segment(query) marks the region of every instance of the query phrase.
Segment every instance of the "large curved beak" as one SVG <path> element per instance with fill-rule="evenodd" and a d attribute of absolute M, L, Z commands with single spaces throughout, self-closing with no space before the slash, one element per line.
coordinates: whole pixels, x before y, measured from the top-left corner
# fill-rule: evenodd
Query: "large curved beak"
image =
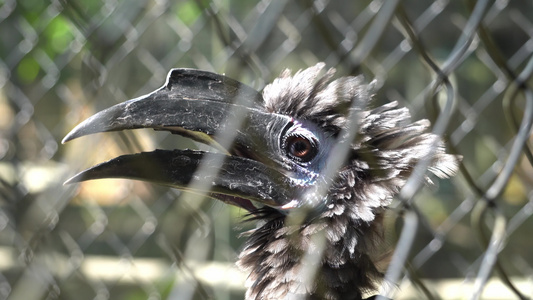
<path fill-rule="evenodd" d="M 65 182 L 70 183 L 103 178 L 127 178 L 152 182 L 194 192 L 208 192 L 213 198 L 251 210 L 256 207 L 251 203 L 259 203 L 273 207 L 284 207 L 296 196 L 291 194 L 291 182 L 280 170 L 280 164 L 276 158 L 279 154 L 279 136 L 291 122 L 290 118 L 282 115 L 266 113 L 253 107 L 239 105 L 239 99 L 247 99 L 250 104 L 261 100 L 261 95 L 253 89 L 239 82 L 218 74 L 190 69 L 175 69 L 170 71 L 164 86 L 150 94 L 115 105 L 92 116 L 77 126 L 63 139 L 63 143 L 82 136 L 102 132 L 141 128 L 149 128 L 169 131 L 224 150 L 226 154 L 207 153 L 202 151 L 184 150 L 161 150 L 121 156 L 100 164 L 81 172 Z M 242 116 L 244 124 L 237 130 L 233 144 L 227 147 L 221 146 L 225 142 L 218 140 L 219 133 L 228 129 L 228 122 Z M 195 191 L 191 181 L 198 179 L 209 183 L 211 191 Z M 196 173 L 201 163 L 208 171 L 200 179 Z M 222 155 L 222 164 L 209 161 Z"/>

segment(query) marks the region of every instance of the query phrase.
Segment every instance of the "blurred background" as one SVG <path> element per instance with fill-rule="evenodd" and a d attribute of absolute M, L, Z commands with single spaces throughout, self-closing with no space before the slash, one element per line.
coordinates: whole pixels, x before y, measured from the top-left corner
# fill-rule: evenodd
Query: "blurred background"
<path fill-rule="evenodd" d="M 170 134 L 146 130 L 94 135 L 61 145 L 60 141 L 69 130 L 96 111 L 149 92 L 162 85 L 171 67 L 196 68 L 225 74 L 260 90 L 286 67 L 297 71 L 321 61 L 337 69 L 338 76 L 364 74 L 367 81 L 376 80 L 375 106 L 394 100 L 409 108 L 414 119 L 440 120 L 450 151 L 464 156 L 460 174 L 450 180 L 438 180 L 434 186 L 421 188 L 407 208 L 390 210 L 387 242 L 392 248 L 401 237 L 402 216 L 406 209 L 417 214 L 417 229 L 394 299 L 525 299 L 533 296 L 533 173 L 526 102 L 532 100 L 533 3 L 529 1 L 437 1 L 228 0 L 72 0 L 0 0 L 0 299 L 243 299 L 243 275 L 233 265 L 243 240 L 237 237 L 253 225 L 241 222 L 244 211 L 209 200 L 187 201 L 188 195 L 172 189 L 127 180 L 103 180 L 63 186 L 63 182 L 78 171 L 121 154 L 152 150 L 197 147 L 190 141 Z M 445 103 L 453 103 L 453 112 L 444 110 Z M 484 292 L 481 296 L 474 293 L 477 288 Z"/>

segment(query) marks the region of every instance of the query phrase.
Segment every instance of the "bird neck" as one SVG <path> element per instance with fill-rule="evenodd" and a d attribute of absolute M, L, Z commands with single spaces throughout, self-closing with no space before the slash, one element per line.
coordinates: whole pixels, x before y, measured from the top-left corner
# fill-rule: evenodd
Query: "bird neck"
<path fill-rule="evenodd" d="M 256 229 L 250 232 L 244 248 L 239 257 L 238 266 L 249 274 L 246 284 L 247 288 L 246 300 L 267 299 L 323 299 L 362 299 L 363 294 L 374 289 L 375 282 L 382 278 L 382 273 L 376 269 L 373 247 L 381 236 L 381 226 L 374 226 L 375 222 L 368 222 L 352 220 L 343 214 L 320 218 L 308 223 L 297 225 L 288 225 L 287 217 L 273 211 L 264 216 Z"/>

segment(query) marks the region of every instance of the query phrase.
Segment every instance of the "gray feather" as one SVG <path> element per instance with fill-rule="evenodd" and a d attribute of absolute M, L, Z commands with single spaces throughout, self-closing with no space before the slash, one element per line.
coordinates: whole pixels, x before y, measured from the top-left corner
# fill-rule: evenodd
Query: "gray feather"
<path fill-rule="evenodd" d="M 246 299 L 287 299 L 295 295 L 302 295 L 307 299 L 361 299 L 364 292 L 373 290 L 383 276 L 376 266 L 386 251 L 381 249 L 383 212 L 407 180 L 418 162 L 432 153 L 430 171 L 442 179 L 457 173 L 459 157 L 444 153 L 444 144 L 440 138 L 428 132 L 430 124 L 427 120 L 412 122 L 407 108 L 399 108 L 395 101 L 382 106 L 360 112 L 357 138 L 353 141 L 350 157 L 335 179 L 328 193 L 330 203 L 327 209 L 314 219 L 298 226 L 285 224 L 285 216 L 273 209 L 265 208 L 255 219 L 262 219 L 261 225 L 249 233 L 249 238 L 239 258 L 238 266 L 252 275 L 248 277 Z M 365 84 L 362 77 L 342 77 L 334 80 L 334 68 L 322 73 L 325 64 L 321 63 L 292 75 L 288 69 L 263 90 L 264 110 L 314 122 L 322 129 L 337 134 L 346 126 L 348 110 L 355 102 L 367 103 L 372 93 L 370 86 Z M 303 282 L 299 272 L 302 268 L 302 257 L 316 249 L 311 236 L 324 232 L 327 244 L 321 260 L 315 263 L 318 271 L 313 283 Z M 430 146 L 437 140 L 437 148 L 431 153 Z"/>

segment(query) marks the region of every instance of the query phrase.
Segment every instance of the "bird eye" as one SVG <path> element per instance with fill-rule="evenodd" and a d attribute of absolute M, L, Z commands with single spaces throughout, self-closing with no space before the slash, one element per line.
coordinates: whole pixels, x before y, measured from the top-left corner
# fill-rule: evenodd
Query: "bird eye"
<path fill-rule="evenodd" d="M 285 150 L 288 156 L 299 162 L 308 162 L 312 160 L 316 156 L 318 152 L 318 143 L 315 139 L 308 137 L 300 135 L 292 135 L 287 138 L 285 142 Z"/>

